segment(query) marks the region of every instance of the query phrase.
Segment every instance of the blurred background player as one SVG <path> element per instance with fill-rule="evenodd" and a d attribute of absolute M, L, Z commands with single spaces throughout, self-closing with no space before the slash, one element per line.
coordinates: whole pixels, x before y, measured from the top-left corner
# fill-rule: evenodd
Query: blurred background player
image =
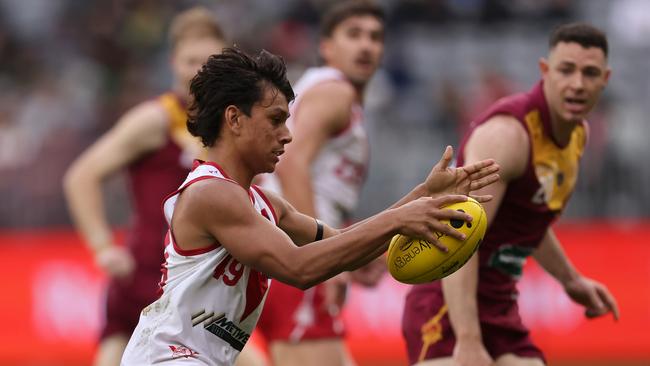
<path fill-rule="evenodd" d="M 70 167 L 64 179 L 65 195 L 77 229 L 94 255 L 96 264 L 110 277 L 106 299 L 106 317 L 101 334 L 101 340 L 95 358 L 95 365 L 118 365 L 123 351 L 136 324 L 141 310 L 156 299 L 161 265 L 163 261 L 163 242 L 166 225 L 160 205 L 164 197 L 178 187 L 189 171 L 192 159 L 201 154 L 200 142 L 189 134 L 186 127 L 186 107 L 189 97 L 189 82 L 210 55 L 220 52 L 225 44 L 223 32 L 212 13 L 200 6 L 178 14 L 171 23 L 169 36 L 172 48 L 170 62 L 174 77 L 172 89 L 163 95 L 137 105 L 121 117 L 114 127 L 84 152 Z M 133 222 L 127 234 L 125 246 L 116 245 L 102 202 L 102 182 L 123 170 L 128 171 L 133 209 Z"/>
<path fill-rule="evenodd" d="M 577 179 L 579 162 L 588 139 L 588 125 L 585 118 L 596 104 L 609 79 L 608 42 L 603 32 L 589 25 L 574 23 L 559 27 L 550 36 L 548 59 L 540 59 L 539 63 L 542 79 L 531 91 L 502 98 L 475 120 L 465 138 L 458 155 L 458 166 L 493 157 L 501 167 L 500 181 L 479 192 L 494 195 L 494 200 L 485 204 L 490 226 L 478 253 L 459 271 L 439 282 L 416 286 L 408 293 L 403 318 L 403 328 L 411 364 L 473 366 L 502 365 L 544 365 L 544 354 L 533 344 L 519 314 L 516 285 L 527 257 L 531 256 L 559 282 L 572 300 L 585 307 L 585 315 L 591 319 L 612 312 L 616 320 L 619 315 L 616 301 L 605 286 L 582 275 L 570 262 L 550 226 L 560 215 L 572 192 Z"/>
<path fill-rule="evenodd" d="M 273 175 L 263 177 L 263 186 L 280 193 L 300 212 L 320 219 L 332 227 L 340 228 L 346 225 L 356 207 L 369 164 L 369 150 L 367 134 L 364 127 L 363 100 L 365 87 L 379 66 L 384 47 L 384 11 L 373 1 L 353 1 L 337 3 L 324 14 L 321 21 L 319 53 L 324 65 L 308 69 L 296 84 L 296 99 L 291 108 L 291 116 L 287 123 L 294 137 Z M 385 265 L 379 259 L 354 274 L 344 274 L 323 284 L 304 291 L 276 282 L 270 289 L 265 309 L 258 328 L 267 340 L 274 365 L 342 365 L 351 363 L 343 341 L 344 329 L 340 312 L 344 301 L 349 275 L 366 285 L 376 284 L 384 272 Z"/>

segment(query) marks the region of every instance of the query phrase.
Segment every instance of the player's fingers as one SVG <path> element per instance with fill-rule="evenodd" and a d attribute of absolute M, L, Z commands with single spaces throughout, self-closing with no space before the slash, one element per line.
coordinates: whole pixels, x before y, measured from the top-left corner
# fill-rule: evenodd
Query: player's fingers
<path fill-rule="evenodd" d="M 448 145 L 445 150 L 440 160 L 436 165 L 442 170 L 446 169 L 450 164 L 453 156 L 453 148 L 449 145 Z"/>
<path fill-rule="evenodd" d="M 601 316 L 607 312 L 607 309 L 604 304 L 601 300 L 596 289 L 592 289 L 594 290 L 588 292 L 588 298 L 589 304 L 585 307 L 587 308 L 585 312 L 586 316 L 590 318 Z"/>
<path fill-rule="evenodd" d="M 492 200 L 494 196 L 490 195 L 470 195 L 470 197 L 474 199 L 478 202 L 480 203 L 484 203 Z"/>
<path fill-rule="evenodd" d="M 434 217 L 438 220 L 446 220 L 463 221 L 470 222 L 474 219 L 472 216 L 460 210 L 446 209 L 440 209 L 433 213 L 433 217 Z M 457 225 L 454 223 L 452 223 L 452 226 Z M 462 226 L 461 222 L 458 226 Z"/>
<path fill-rule="evenodd" d="M 498 174 L 493 174 L 486 177 L 477 180 L 473 180 L 470 184 L 470 191 L 475 191 L 487 186 L 496 182 L 501 178 Z"/>
<path fill-rule="evenodd" d="M 438 197 L 437 197 L 433 199 L 433 201 L 436 206 L 437 207 L 441 207 L 455 203 L 463 202 L 467 201 L 467 196 L 463 195 L 446 195 Z"/>
<path fill-rule="evenodd" d="M 465 234 L 462 233 L 455 229 L 451 226 L 444 224 L 440 222 L 437 222 L 433 224 L 434 228 L 434 231 L 454 238 L 460 240 L 465 240 Z"/>
<path fill-rule="evenodd" d="M 439 250 L 445 253 L 447 253 L 449 249 L 438 241 L 437 236 L 431 233 L 427 233 L 425 240 L 429 243 L 434 246 Z"/>
<path fill-rule="evenodd" d="M 495 160 L 493 159 L 486 159 L 475 163 L 464 166 L 463 167 L 464 170 L 470 175 L 480 171 L 481 170 L 487 167 L 491 166 L 495 164 Z"/>
<path fill-rule="evenodd" d="M 497 173 L 500 169 L 500 166 L 497 164 L 492 164 L 477 171 L 470 174 L 470 180 L 477 180 L 486 176 Z"/>
<path fill-rule="evenodd" d="M 607 288 L 600 286 L 596 288 L 599 296 L 602 300 L 609 311 L 611 311 L 613 315 L 615 320 L 618 320 L 620 315 L 619 309 L 616 301 L 612 294 L 611 294 Z"/>

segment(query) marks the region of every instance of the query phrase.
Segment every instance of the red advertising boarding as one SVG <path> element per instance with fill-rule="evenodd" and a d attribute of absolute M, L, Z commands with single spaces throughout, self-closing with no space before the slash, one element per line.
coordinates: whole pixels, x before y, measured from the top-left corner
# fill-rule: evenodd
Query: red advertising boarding
<path fill-rule="evenodd" d="M 650 222 L 631 223 L 619 222 L 568 222 L 557 227 L 556 231 L 571 259 L 581 272 L 605 283 L 618 299 L 622 318 L 616 323 L 610 316 L 589 321 L 583 316 L 581 308 L 572 303 L 563 292 L 561 287 L 530 260 L 520 284 L 522 315 L 532 330 L 533 338 L 547 354 L 551 364 L 576 362 L 618 365 L 650 363 L 650 242 Z M 0 303 L 0 353 L 3 365 L 43 364 L 52 365 L 90 365 L 100 324 L 104 279 L 76 235 L 70 230 L 57 231 L 0 231 L 0 287 L 4 294 Z M 352 288 L 345 316 L 349 331 L 348 344 L 360 365 L 407 365 L 400 327 L 400 321 L 404 295 L 408 288 L 387 276 L 376 289 Z"/>

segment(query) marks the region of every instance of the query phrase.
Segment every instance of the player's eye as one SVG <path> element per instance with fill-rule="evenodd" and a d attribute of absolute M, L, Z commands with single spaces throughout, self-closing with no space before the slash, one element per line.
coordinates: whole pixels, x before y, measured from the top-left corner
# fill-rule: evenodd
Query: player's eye
<path fill-rule="evenodd" d="M 601 73 L 599 69 L 595 68 L 586 68 L 583 72 L 584 75 L 588 77 L 597 77 L 601 75 Z"/>
<path fill-rule="evenodd" d="M 347 30 L 347 35 L 352 38 L 356 38 L 360 37 L 361 34 L 361 30 L 358 28 L 351 28 Z"/>

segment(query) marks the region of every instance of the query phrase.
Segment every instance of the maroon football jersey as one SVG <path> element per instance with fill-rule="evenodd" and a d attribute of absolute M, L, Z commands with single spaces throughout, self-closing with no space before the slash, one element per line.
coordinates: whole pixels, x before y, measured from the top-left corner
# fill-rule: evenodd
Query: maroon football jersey
<path fill-rule="evenodd" d="M 527 328 L 522 324 L 516 301 L 518 295 L 516 284 L 521 275 L 526 259 L 540 243 L 550 225 L 562 212 L 573 190 L 577 178 L 579 161 L 585 146 L 587 135 L 587 126 L 585 122 L 576 127 L 567 146 L 561 146 L 552 138 L 549 111 L 540 81 L 531 91 L 506 97 L 498 101 L 470 125 L 470 129 L 459 150 L 458 166 L 463 166 L 465 144 L 474 129 L 496 115 L 511 115 L 527 130 L 529 142 L 529 160 L 524 173 L 519 177 L 509 182 L 496 216 L 492 221 L 479 250 L 478 312 L 484 343 L 492 358 L 508 352 L 523 356 L 544 358 L 529 338 Z M 411 362 L 451 355 L 455 341 L 449 320 L 440 280 L 427 284 L 414 286 L 407 296 L 402 324 Z M 489 143 L 508 143 L 507 140 Z"/>
<path fill-rule="evenodd" d="M 172 93 L 167 93 L 157 99 L 170 118 L 169 136 L 166 143 L 163 147 L 144 156 L 129 166 L 128 172 L 133 209 L 133 220 L 125 242 L 134 255 L 139 270 L 147 268 L 159 274 L 160 266 L 164 262 L 163 253 L 164 247 L 163 243 L 167 225 L 162 210 L 161 205 L 164 198 L 181 184 L 191 168 L 182 161 L 182 149 L 174 135 L 181 133 L 189 134 L 186 127 L 186 110 L 184 105 L 177 96 Z"/>

